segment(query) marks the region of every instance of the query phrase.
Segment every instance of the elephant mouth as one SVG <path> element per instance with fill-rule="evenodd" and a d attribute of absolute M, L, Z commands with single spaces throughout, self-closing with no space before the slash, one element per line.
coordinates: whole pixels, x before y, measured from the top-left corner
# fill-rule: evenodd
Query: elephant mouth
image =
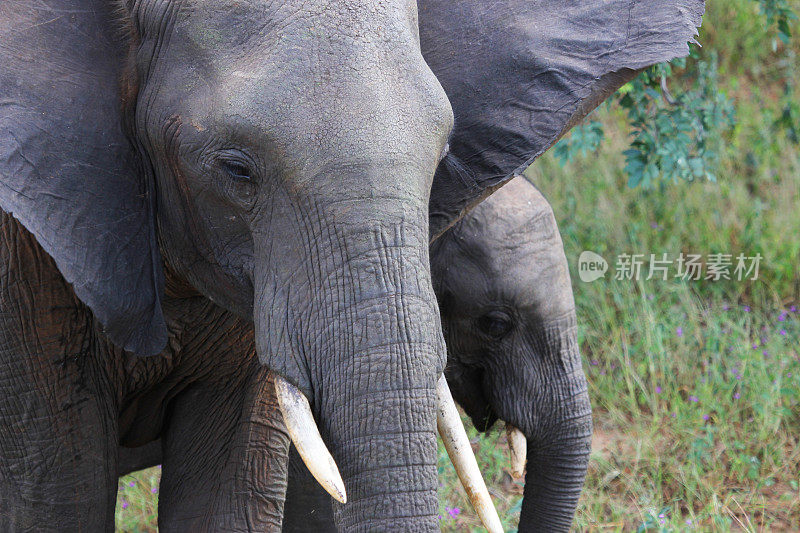
<path fill-rule="evenodd" d="M 511 473 L 514 478 L 522 478 L 524 475 L 525 466 L 527 459 L 527 436 L 518 428 L 508 421 L 504 421 L 506 437 L 509 449 Z M 479 431 L 483 433 L 489 432 L 497 421 L 501 420 L 491 404 L 487 400 L 477 407 L 477 409 L 473 406 L 471 411 L 462 406 L 467 414 L 470 418 L 474 427 Z"/>
<path fill-rule="evenodd" d="M 481 432 L 488 432 L 500 418 L 489 399 L 488 389 L 490 385 L 486 383 L 486 373 L 484 369 L 478 368 L 459 369 L 456 375 L 456 368 L 447 368 L 445 372 L 451 387 L 455 399 L 470 419 L 474 427 Z"/>
<path fill-rule="evenodd" d="M 472 369 L 455 380 L 454 394 L 461 407 L 470 418 L 473 425 L 477 430 L 483 433 L 490 431 L 497 421 L 501 419 L 491 402 L 487 390 L 490 386 L 485 379 L 485 371 L 481 369 Z M 527 436 L 518 428 L 509 421 L 505 421 L 505 431 L 509 448 L 511 472 L 514 478 L 523 478 L 527 457 Z M 465 391 L 471 391 L 471 393 L 461 393 Z"/>
<path fill-rule="evenodd" d="M 485 433 L 492 429 L 495 423 L 500 419 L 493 408 L 489 403 L 485 403 L 478 411 L 471 411 L 464 408 L 465 411 L 470 418 L 473 425 L 478 431 Z"/>

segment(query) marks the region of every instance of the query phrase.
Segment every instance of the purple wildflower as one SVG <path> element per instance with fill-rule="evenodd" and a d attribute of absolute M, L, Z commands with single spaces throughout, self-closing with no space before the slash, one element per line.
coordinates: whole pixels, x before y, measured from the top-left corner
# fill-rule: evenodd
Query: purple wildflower
<path fill-rule="evenodd" d="M 769 355 L 768 351 L 766 350 L 765 349 L 762 353 L 762 354 L 764 357 L 768 357 Z"/>
<path fill-rule="evenodd" d="M 452 519 L 453 518 L 454 518 L 460 514 L 460 508 L 456 507 L 448 509 L 448 512 Z"/>
<path fill-rule="evenodd" d="M 122 509 L 128 509 L 126 508 L 130 505 L 129 504 L 126 500 L 123 500 L 122 505 Z"/>
<path fill-rule="evenodd" d="M 655 392 L 658 394 L 660 394 L 662 392 L 662 388 L 660 386 L 656 386 L 655 388 Z"/>
<path fill-rule="evenodd" d="M 781 336 L 787 336 L 787 331 L 785 329 L 781 329 L 779 332 Z"/>
<path fill-rule="evenodd" d="M 151 488 L 151 493 L 156 494 L 158 490 L 156 487 L 152 487 L 154 488 Z"/>
<path fill-rule="evenodd" d="M 736 392 L 733 396 L 734 399 L 740 399 L 740 393 L 738 392 Z"/>
<path fill-rule="evenodd" d="M 784 311 L 782 311 L 779 316 L 778 319 L 778 321 L 782 322 L 786 320 L 787 316 L 787 313 Z"/>
<path fill-rule="evenodd" d="M 699 400 L 697 396 L 691 395 L 689 397 L 689 401 L 692 402 L 696 403 L 700 401 Z"/>
<path fill-rule="evenodd" d="M 683 331 L 682 327 L 678 326 L 676 330 L 676 333 L 678 337 L 682 337 L 683 335 Z"/>
<path fill-rule="evenodd" d="M 728 311 L 730 308 L 728 304 L 723 304 L 722 308 L 724 311 Z"/>
<path fill-rule="evenodd" d="M 136 482 L 134 481 L 130 481 L 128 484 L 129 487 L 134 487 L 136 484 Z"/>
<path fill-rule="evenodd" d="M 692 520 L 690 519 L 686 519 L 685 523 L 688 525 L 692 525 Z"/>
<path fill-rule="evenodd" d="M 704 421 L 708 421 L 710 419 L 710 415 L 706 414 L 705 413 L 702 417 Z"/>
<path fill-rule="evenodd" d="M 794 305 L 793 304 L 790 308 L 790 312 L 795 313 L 798 311 L 796 306 Z"/>
<path fill-rule="evenodd" d="M 596 366 L 600 363 L 598 361 L 597 359 L 593 359 L 591 362 L 591 365 Z"/>
<path fill-rule="evenodd" d="M 750 306 L 745 305 L 743 308 L 744 312 L 745 312 L 749 313 L 751 310 Z"/>

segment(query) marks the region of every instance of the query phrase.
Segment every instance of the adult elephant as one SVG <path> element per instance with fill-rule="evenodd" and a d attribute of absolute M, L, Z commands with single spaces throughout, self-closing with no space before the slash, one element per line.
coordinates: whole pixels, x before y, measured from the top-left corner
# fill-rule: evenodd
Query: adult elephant
<path fill-rule="evenodd" d="M 445 374 L 453 395 L 480 431 L 488 431 L 498 419 L 506 420 L 513 467 L 520 477 L 527 461 L 524 496 L 519 531 L 568 531 L 575 511 L 588 464 L 592 432 L 591 409 L 578 346 L 575 309 L 566 256 L 552 209 L 542 194 L 523 177 L 518 177 L 489 197 L 438 239 L 431 248 L 432 280 L 439 302 L 448 358 Z M 291 455 L 283 532 L 335 531 L 329 496 L 320 489 L 294 451 Z"/>
<path fill-rule="evenodd" d="M 435 530 L 436 526 L 436 386 L 446 358 L 429 269 L 428 243 L 472 205 L 538 155 L 639 68 L 686 53 L 703 9 L 701 0 L 571 2 L 421 2 L 419 10 L 412 0 L 289 3 L 187 0 L 9 0 L 0 5 L 0 209 L 16 218 L 3 217 L 0 334 L 1 369 L 0 518 L 2 529 L 26 529 L 44 523 L 92 530 L 112 527 L 116 442 L 165 439 L 161 524 L 165 530 L 201 527 L 224 529 L 277 528 L 282 495 L 257 491 L 241 474 L 269 464 L 269 475 L 284 480 L 286 449 L 277 442 L 264 462 L 250 462 L 246 448 L 230 471 L 216 465 L 239 456 L 229 447 L 281 433 L 273 422 L 242 415 L 241 439 L 217 451 L 209 428 L 194 421 L 224 419 L 232 398 L 250 414 L 268 406 L 258 400 L 269 385 L 266 372 L 252 370 L 247 380 L 196 381 L 203 368 L 174 373 L 176 363 L 192 367 L 193 353 L 224 350 L 223 336 L 253 326 L 253 342 L 260 361 L 275 373 L 289 430 L 302 446 L 323 449 L 313 418 L 340 471 L 349 501 L 334 508 L 339 529 Z M 344 495 L 333 461 L 319 461 L 311 466 L 341 500 Z M 187 481 L 199 479 L 214 505 L 197 505 L 203 497 Z"/>

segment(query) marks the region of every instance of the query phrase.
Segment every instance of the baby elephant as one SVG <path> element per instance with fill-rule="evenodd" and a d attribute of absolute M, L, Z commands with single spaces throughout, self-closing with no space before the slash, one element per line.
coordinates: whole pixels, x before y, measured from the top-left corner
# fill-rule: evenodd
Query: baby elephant
<path fill-rule="evenodd" d="M 452 393 L 480 431 L 487 431 L 499 418 L 508 423 L 513 462 L 520 471 L 525 457 L 528 461 L 519 531 L 567 531 L 582 488 L 590 450 L 592 427 L 590 403 L 576 338 L 576 317 L 567 263 L 552 209 L 538 189 L 519 176 L 476 207 L 470 214 L 434 243 L 431 249 L 432 274 L 449 356 L 445 373 Z M 284 517 L 284 531 L 335 531 L 330 510 L 330 498 L 321 490 L 293 451 Z"/>

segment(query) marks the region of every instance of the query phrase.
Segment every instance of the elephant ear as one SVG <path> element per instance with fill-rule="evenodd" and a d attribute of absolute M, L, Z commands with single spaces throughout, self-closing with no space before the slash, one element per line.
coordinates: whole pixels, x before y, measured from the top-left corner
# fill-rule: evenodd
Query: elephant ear
<path fill-rule="evenodd" d="M 455 128 L 450 141 L 450 152 L 437 170 L 430 199 L 431 237 L 436 238 L 468 209 L 525 168 L 614 91 L 635 76 L 639 69 L 689 53 L 687 41 L 692 41 L 704 11 L 703 0 L 418 0 L 421 51 L 450 99 L 455 116 Z"/>
<path fill-rule="evenodd" d="M 115 345 L 142 355 L 158 353 L 166 343 L 166 328 L 160 304 L 163 276 L 154 230 L 153 195 L 138 168 L 133 147 L 123 131 L 120 77 L 126 55 L 123 25 L 109 13 L 110 2 L 99 0 L 2 0 L 0 8 L 0 209 L 14 215 L 34 236 L 46 252 L 51 255 L 66 280 L 72 284 L 78 297 L 89 306 Z"/>

